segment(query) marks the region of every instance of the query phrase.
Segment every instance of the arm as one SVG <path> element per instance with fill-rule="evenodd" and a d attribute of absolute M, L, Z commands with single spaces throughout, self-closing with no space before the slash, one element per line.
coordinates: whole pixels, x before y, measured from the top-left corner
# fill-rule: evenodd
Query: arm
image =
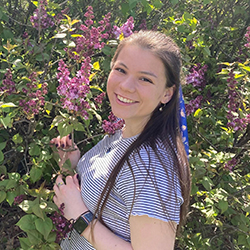
<path fill-rule="evenodd" d="M 82 234 L 93 246 L 96 250 L 153 250 L 173 250 L 174 248 L 176 223 L 166 222 L 143 215 L 144 216 L 131 216 L 130 218 L 131 240 L 131 244 L 123 240 L 114 234 L 108 229 L 99 222 L 97 222 L 94 228 L 94 242 L 91 236 L 90 227 L 89 225 Z"/>
<path fill-rule="evenodd" d="M 93 230 L 94 239 L 92 238 L 91 231 L 91 226 L 88 226 L 82 234 L 97 250 L 153 250 L 172 250 L 174 245 L 175 237 L 175 230 L 170 222 L 163 222 L 162 220 L 151 218 L 145 215 L 143 216 L 130 216 L 131 239 L 131 243 L 125 241 L 117 236 L 106 227 L 98 221 L 96 223 Z M 66 179 L 66 183 L 58 187 L 57 185 L 54 186 L 55 194 L 54 201 L 58 207 L 63 203 L 65 204 L 64 215 L 68 220 L 72 219 L 76 219 L 84 212 L 88 210 L 82 199 L 76 175 L 73 177 L 69 175 Z M 63 181 L 61 176 L 58 176 L 56 183 L 60 183 Z"/>

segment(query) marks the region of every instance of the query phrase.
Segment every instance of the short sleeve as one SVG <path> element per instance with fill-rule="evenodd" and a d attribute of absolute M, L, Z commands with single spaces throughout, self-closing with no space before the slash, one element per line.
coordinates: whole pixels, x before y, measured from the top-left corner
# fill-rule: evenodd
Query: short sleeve
<path fill-rule="evenodd" d="M 181 190 L 177 175 L 173 165 L 173 162 L 169 156 L 164 152 L 159 151 L 157 157 L 151 148 L 142 148 L 138 153 L 130 157 L 130 166 L 125 164 L 119 177 L 118 182 L 119 191 L 127 208 L 127 216 L 134 215 L 145 215 L 165 221 L 173 221 L 179 224 L 180 216 L 180 208 L 183 201 Z M 164 170 L 163 164 L 165 168 Z"/>

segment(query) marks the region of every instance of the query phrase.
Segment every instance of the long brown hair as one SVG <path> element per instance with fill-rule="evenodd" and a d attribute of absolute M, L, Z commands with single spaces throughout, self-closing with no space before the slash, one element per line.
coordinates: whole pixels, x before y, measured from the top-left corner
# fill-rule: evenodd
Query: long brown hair
<path fill-rule="evenodd" d="M 181 80 L 181 58 L 179 48 L 173 40 L 162 33 L 155 31 L 140 31 L 124 39 L 120 43 L 112 60 L 111 67 L 112 67 L 122 49 L 123 49 L 125 45 L 136 45 L 144 49 L 148 49 L 156 56 L 161 59 L 165 67 L 166 83 L 166 87 L 170 87 L 175 86 L 175 90 L 171 99 L 163 108 L 161 112 L 158 107 L 154 110 L 150 119 L 139 136 L 130 146 L 114 168 L 108 179 L 97 206 L 96 214 L 98 214 L 98 218 L 102 221 L 101 216 L 110 193 L 114 185 L 118 175 L 125 162 L 127 162 L 133 175 L 132 167 L 129 162 L 129 158 L 143 146 L 149 146 L 152 148 L 162 164 L 167 174 L 168 171 L 167 167 L 162 161 L 156 146 L 158 139 L 162 142 L 167 152 L 172 157 L 175 171 L 179 179 L 182 195 L 184 202 L 181 207 L 179 228 L 185 223 L 185 219 L 187 215 L 190 196 L 190 173 L 188 161 L 182 141 L 179 129 L 178 117 L 179 101 L 179 88 Z M 172 182 L 174 187 L 174 183 L 171 179 L 168 181 Z M 167 208 L 163 209 L 167 212 Z"/>

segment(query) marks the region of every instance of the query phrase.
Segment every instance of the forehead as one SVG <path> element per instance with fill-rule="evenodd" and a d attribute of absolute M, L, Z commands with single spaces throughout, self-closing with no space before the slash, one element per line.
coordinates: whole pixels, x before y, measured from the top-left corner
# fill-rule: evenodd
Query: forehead
<path fill-rule="evenodd" d="M 132 44 L 126 44 L 120 51 L 117 57 L 115 62 L 121 62 L 129 64 L 138 67 L 148 67 L 153 69 L 157 69 L 159 66 L 159 70 L 165 70 L 164 64 L 163 64 L 162 60 L 149 49 L 140 47 L 140 46 Z"/>

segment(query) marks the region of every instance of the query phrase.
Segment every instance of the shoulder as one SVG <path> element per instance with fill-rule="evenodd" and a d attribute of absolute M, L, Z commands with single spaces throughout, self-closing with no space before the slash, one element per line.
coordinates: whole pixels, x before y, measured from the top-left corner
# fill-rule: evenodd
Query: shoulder
<path fill-rule="evenodd" d="M 142 144 L 139 148 L 139 149 L 134 151 L 131 156 L 129 160 L 133 160 L 136 164 L 140 165 L 142 164 L 148 166 L 148 167 L 153 166 L 158 166 L 158 165 L 162 167 L 165 165 L 172 166 L 173 164 L 173 154 L 171 154 L 170 146 L 169 148 L 168 145 L 164 144 L 162 140 L 158 139 L 157 139 L 154 146 L 151 146 L 147 144 Z"/>

